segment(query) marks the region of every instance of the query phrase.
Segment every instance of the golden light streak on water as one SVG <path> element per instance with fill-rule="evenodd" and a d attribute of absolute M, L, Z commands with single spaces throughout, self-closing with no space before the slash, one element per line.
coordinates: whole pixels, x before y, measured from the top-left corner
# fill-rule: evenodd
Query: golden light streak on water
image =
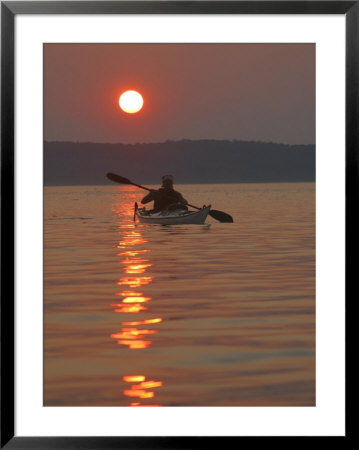
<path fill-rule="evenodd" d="M 141 296 L 143 297 L 126 297 L 123 299 L 123 303 L 144 303 L 148 302 L 153 298 L 149 297 L 145 297 Z"/>
<path fill-rule="evenodd" d="M 162 381 L 149 380 L 145 382 L 146 378 L 144 375 L 130 375 L 128 376 L 123 376 L 123 380 L 128 383 L 140 383 L 138 384 L 133 384 L 130 389 L 125 389 L 123 392 L 124 396 L 134 398 L 132 397 L 137 397 L 141 399 L 145 399 L 154 398 L 156 392 L 147 390 L 157 388 L 164 386 Z M 163 406 L 159 404 L 144 404 L 137 402 L 132 402 L 129 406 Z"/>
<path fill-rule="evenodd" d="M 126 285 L 130 287 L 138 287 L 149 284 L 153 281 L 153 277 L 125 277 L 120 279 L 117 283 L 118 286 Z"/>
<path fill-rule="evenodd" d="M 141 382 L 145 381 L 146 377 L 143 375 L 130 375 L 126 376 L 123 376 L 123 380 L 126 382 Z"/>
<path fill-rule="evenodd" d="M 120 340 L 116 342 L 118 343 L 118 345 L 126 346 L 130 349 L 134 349 L 138 350 L 139 349 L 144 349 L 149 347 L 152 345 L 152 341 L 146 340 Z"/>
<path fill-rule="evenodd" d="M 147 268 L 152 266 L 152 264 L 134 264 L 130 265 L 124 269 L 124 272 L 128 274 L 140 274 L 145 272 Z"/>
<path fill-rule="evenodd" d="M 140 250 L 129 250 L 118 253 L 117 256 L 123 256 L 136 257 L 137 255 L 147 253 L 151 251 L 150 249 L 144 249 Z"/>
<path fill-rule="evenodd" d="M 161 318 L 156 318 L 152 319 L 148 319 L 141 321 L 123 322 L 122 321 L 122 325 L 133 326 L 149 324 L 154 324 L 162 322 L 164 320 Z"/>
<path fill-rule="evenodd" d="M 123 291 L 115 294 L 115 295 L 127 297 L 134 296 L 143 296 L 143 293 L 135 292 L 137 291 L 131 291 L 125 290 Z"/>
<path fill-rule="evenodd" d="M 125 396 L 130 397 L 137 397 L 142 399 L 153 398 L 154 396 L 154 392 L 149 392 L 145 390 L 140 390 L 140 389 L 138 390 L 124 390 L 123 392 Z"/>
<path fill-rule="evenodd" d="M 142 329 L 130 328 L 123 328 L 121 333 L 114 333 L 110 335 L 111 338 L 116 339 L 137 339 L 142 336 L 145 335 L 155 334 L 159 331 L 155 330 Z"/>
<path fill-rule="evenodd" d="M 119 304 L 117 305 L 110 305 L 113 306 L 118 306 L 118 308 L 114 309 L 114 312 L 119 313 L 138 313 L 141 311 L 145 311 L 149 309 L 147 307 L 140 304 L 127 304 L 125 305 Z"/>
<path fill-rule="evenodd" d="M 135 389 L 150 389 L 163 386 L 163 385 L 162 381 L 155 382 L 157 381 L 145 381 L 143 382 L 142 382 L 138 385 L 133 385 L 132 388 Z"/>

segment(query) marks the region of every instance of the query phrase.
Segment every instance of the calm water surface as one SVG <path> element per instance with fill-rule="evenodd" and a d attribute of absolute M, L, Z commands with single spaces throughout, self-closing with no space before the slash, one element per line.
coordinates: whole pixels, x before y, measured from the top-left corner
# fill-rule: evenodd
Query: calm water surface
<path fill-rule="evenodd" d="M 205 203 L 233 215 L 234 224 L 222 224 L 209 217 L 204 225 L 156 226 L 133 224 L 133 205 L 146 193 L 132 186 L 45 187 L 44 270 L 44 404 L 50 406 L 276 406 L 315 405 L 315 183 L 285 184 L 184 185 L 175 187 L 193 204 L 201 206 Z"/>

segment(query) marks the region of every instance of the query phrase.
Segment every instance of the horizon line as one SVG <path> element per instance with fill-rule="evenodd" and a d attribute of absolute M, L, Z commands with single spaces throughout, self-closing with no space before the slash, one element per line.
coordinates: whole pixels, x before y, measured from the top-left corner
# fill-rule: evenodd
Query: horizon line
<path fill-rule="evenodd" d="M 200 182 L 183 182 L 175 183 L 177 187 L 177 185 L 211 185 L 234 184 L 244 184 L 242 185 L 249 184 L 295 184 L 302 183 L 311 184 L 316 183 L 315 178 L 314 180 L 292 181 L 287 180 L 283 181 L 257 181 L 235 182 L 216 182 L 212 183 L 204 182 L 206 183 Z M 85 187 L 100 186 L 108 187 L 109 186 L 125 186 L 127 185 L 122 185 L 111 183 L 105 184 L 43 184 L 43 187 L 72 187 L 81 186 Z M 146 182 L 146 184 L 153 185 L 158 185 L 158 182 L 154 183 Z"/>
<path fill-rule="evenodd" d="M 113 142 L 84 141 L 58 140 L 43 140 L 43 142 L 48 144 L 57 143 L 87 144 L 91 144 L 114 145 L 124 145 L 128 146 L 145 145 L 154 145 L 170 143 L 176 143 L 185 141 L 194 142 L 208 141 L 217 142 L 232 142 L 230 143 L 239 142 L 255 143 L 268 144 L 273 144 L 285 146 L 314 146 L 317 144 L 313 143 L 302 144 L 300 143 L 292 144 L 288 143 L 271 141 L 256 140 L 236 139 L 211 139 L 207 138 L 193 139 L 184 138 L 176 140 L 168 139 L 164 141 L 152 142 L 139 142 L 135 143 Z"/>

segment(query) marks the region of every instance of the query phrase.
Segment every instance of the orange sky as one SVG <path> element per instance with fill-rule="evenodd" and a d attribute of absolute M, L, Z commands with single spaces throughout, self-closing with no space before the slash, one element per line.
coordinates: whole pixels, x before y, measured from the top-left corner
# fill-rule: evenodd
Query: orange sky
<path fill-rule="evenodd" d="M 315 44 L 44 44 L 44 138 L 48 141 L 113 142 L 132 143 L 187 139 L 228 139 L 269 141 L 296 144 L 315 144 Z M 144 96 L 144 106 L 140 113 L 130 115 L 121 111 L 118 105 L 118 97 L 126 89 L 136 89 Z"/>

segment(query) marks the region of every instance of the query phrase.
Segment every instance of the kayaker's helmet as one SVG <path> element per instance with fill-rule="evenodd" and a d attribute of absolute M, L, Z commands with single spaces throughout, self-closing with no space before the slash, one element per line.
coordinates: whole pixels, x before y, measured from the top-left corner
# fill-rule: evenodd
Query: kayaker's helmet
<path fill-rule="evenodd" d="M 172 187 L 173 185 L 173 176 L 169 174 L 162 176 L 162 186 L 165 187 Z"/>

